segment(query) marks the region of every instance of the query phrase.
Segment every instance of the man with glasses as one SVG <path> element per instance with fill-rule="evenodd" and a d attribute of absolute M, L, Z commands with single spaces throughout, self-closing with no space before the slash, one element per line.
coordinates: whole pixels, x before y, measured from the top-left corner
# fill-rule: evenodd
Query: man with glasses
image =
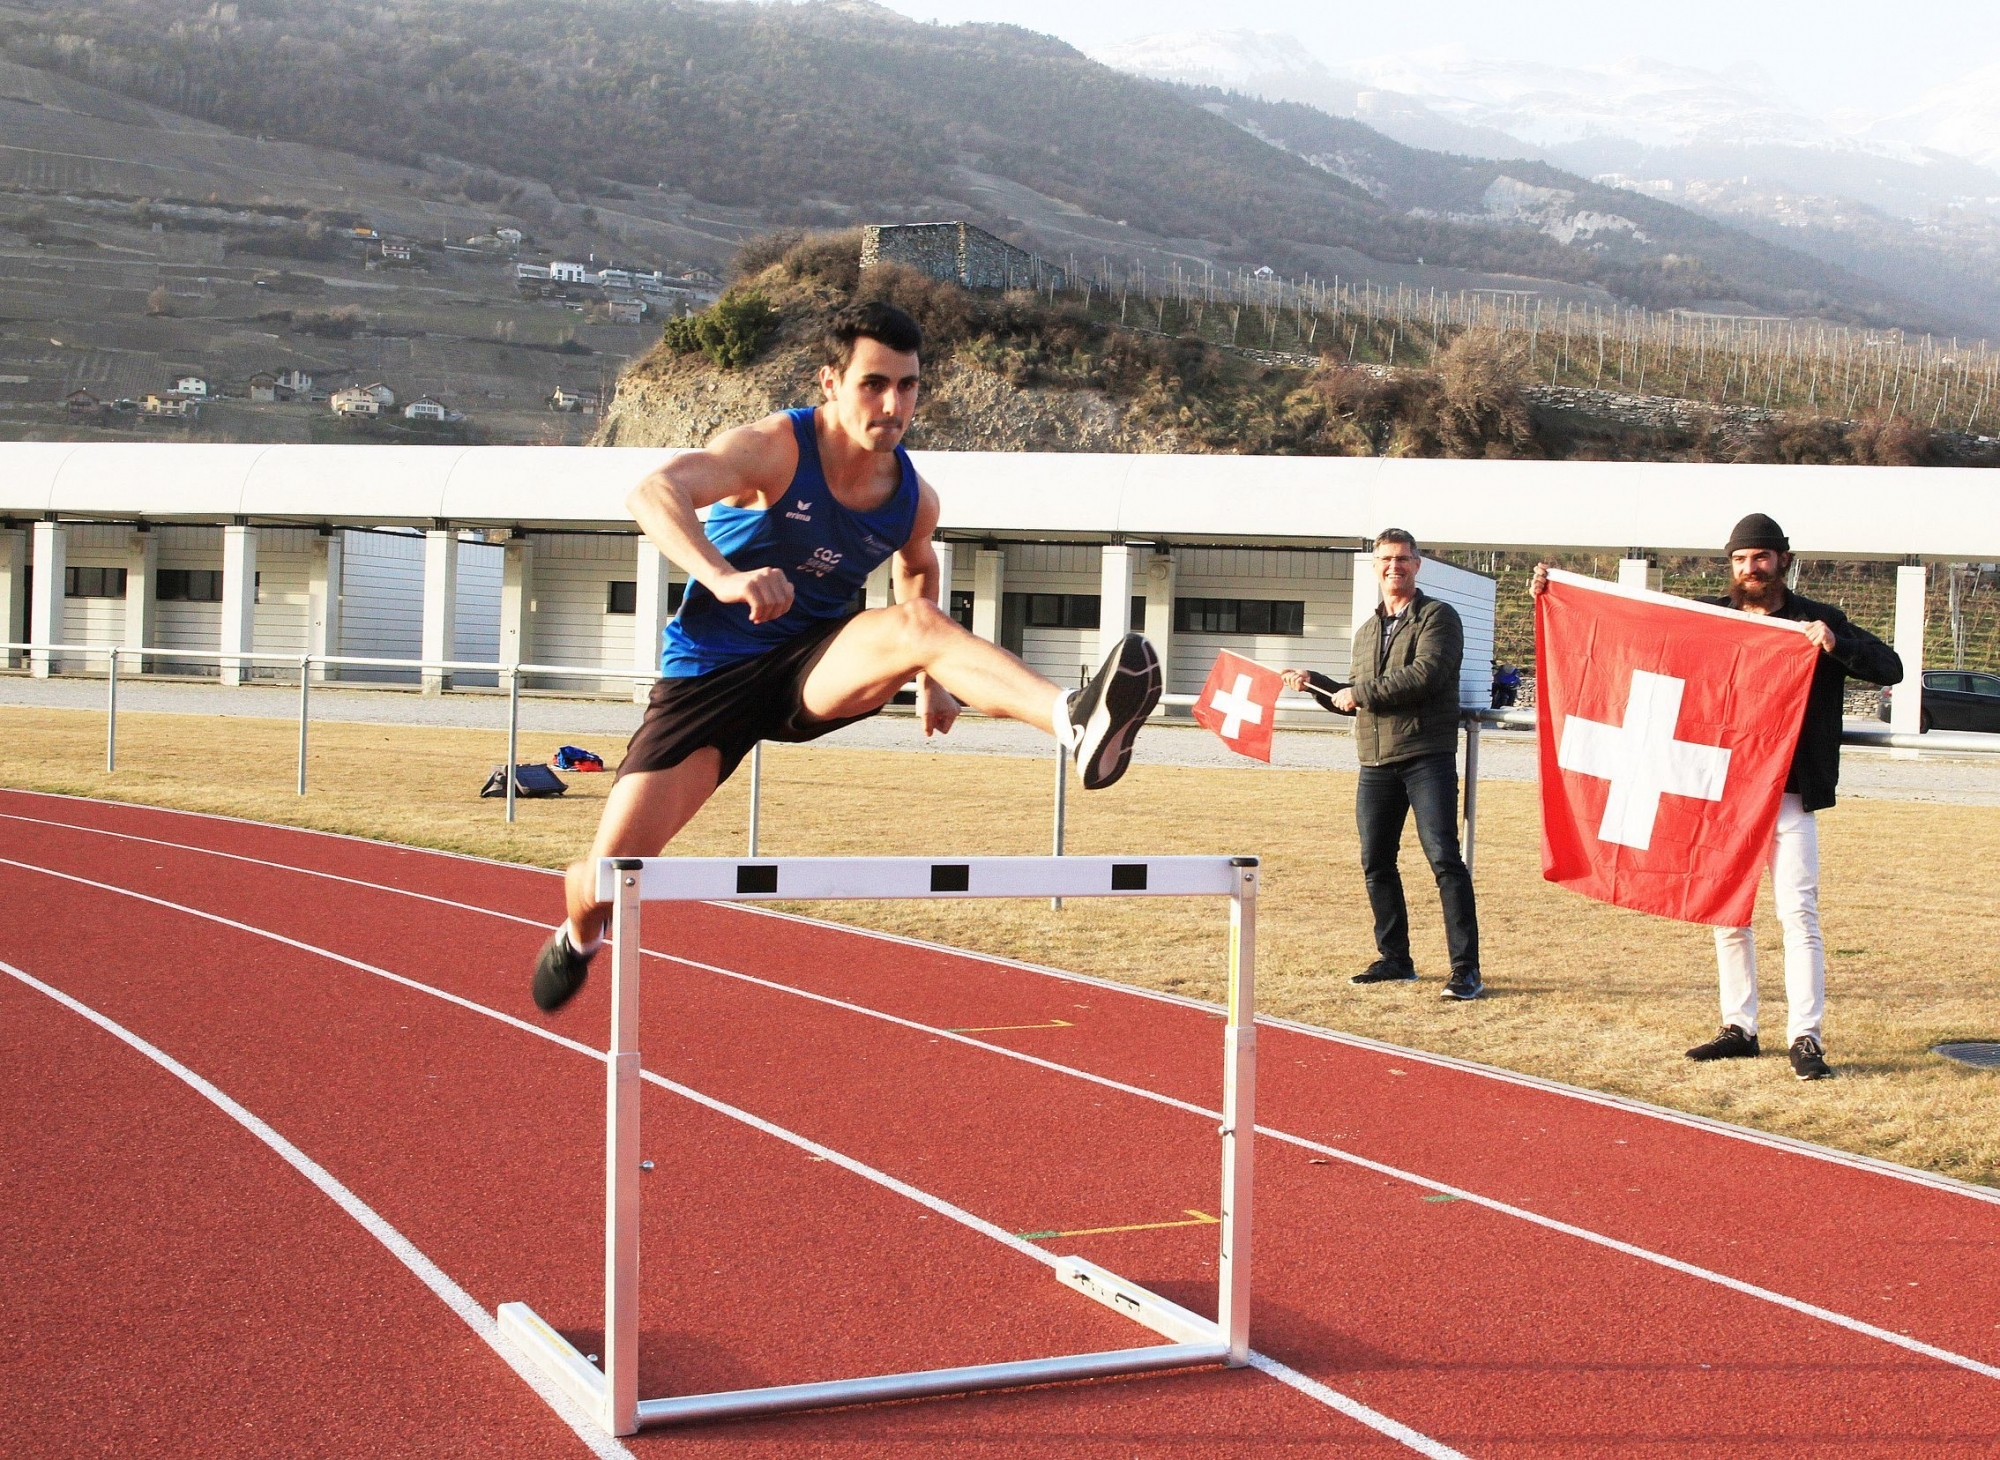
<path fill-rule="evenodd" d="M 1457 832 L 1459 684 L 1464 632 L 1456 609 L 1417 588 L 1420 555 L 1414 536 L 1400 528 L 1378 534 L 1372 559 L 1382 598 L 1374 614 L 1356 628 L 1351 662 L 1354 681 L 1345 687 L 1314 671 L 1286 671 L 1286 687 L 1310 693 L 1334 713 L 1353 715 L 1360 770 L 1356 807 L 1364 879 L 1374 917 L 1377 960 L 1351 980 L 1358 985 L 1416 980 L 1409 947 L 1408 914 L 1398 863 L 1403 826 L 1414 811 L 1418 837 L 1440 891 L 1451 971 L 1442 996 L 1452 1000 L 1474 1000 L 1483 993 L 1473 883 L 1460 851 Z"/>

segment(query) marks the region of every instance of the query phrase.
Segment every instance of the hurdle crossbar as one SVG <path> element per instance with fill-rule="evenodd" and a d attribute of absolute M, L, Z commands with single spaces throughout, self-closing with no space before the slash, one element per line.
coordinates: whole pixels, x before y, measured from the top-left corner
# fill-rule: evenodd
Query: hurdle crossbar
<path fill-rule="evenodd" d="M 607 1075 L 606 1279 L 603 1366 L 596 1365 L 524 1302 L 503 1303 L 496 1312 L 501 1328 L 562 1391 L 616 1436 L 647 1426 L 1032 1385 L 1117 1374 L 1249 1361 L 1250 1252 L 1255 1068 L 1254 978 L 1258 861 L 1255 857 L 1144 857 L 830 858 L 824 859 L 602 859 L 598 865 L 599 898 L 613 906 L 611 1031 Z M 1230 899 L 1227 1020 L 1224 1035 L 1218 1315 L 1214 1322 L 1078 1256 L 1057 1258 L 1057 1280 L 1168 1340 L 1134 1348 L 645 1400 L 638 1393 L 640 1149 L 640 1059 L 638 1041 L 641 910 L 646 901 L 740 901 L 999 897 L 1082 898 L 1219 895 Z"/>

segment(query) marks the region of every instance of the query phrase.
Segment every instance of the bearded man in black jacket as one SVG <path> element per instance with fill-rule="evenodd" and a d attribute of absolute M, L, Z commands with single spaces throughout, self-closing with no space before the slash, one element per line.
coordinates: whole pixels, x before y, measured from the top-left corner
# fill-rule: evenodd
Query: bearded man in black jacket
<path fill-rule="evenodd" d="M 1818 912 L 1818 852 L 1815 812 L 1835 805 L 1845 680 L 1850 677 L 1881 685 L 1899 683 L 1905 671 L 1898 655 L 1878 638 L 1852 624 L 1839 608 L 1800 596 L 1785 585 L 1793 560 L 1788 539 L 1775 520 L 1761 513 L 1743 517 L 1727 543 L 1731 574 L 1729 593 L 1706 601 L 1722 607 L 1796 621 L 1820 651 L 1784 792 L 1769 858 L 1775 908 L 1785 938 L 1789 1060 L 1800 1081 L 1830 1077 L 1822 1039 L 1825 961 Z M 1715 929 L 1723 1021 L 1718 1036 L 1687 1051 L 1688 1059 L 1703 1062 L 1759 1055 L 1755 941 L 1751 927 Z M 1537 566 L 1532 589 L 1537 595 L 1546 590 L 1546 567 Z"/>

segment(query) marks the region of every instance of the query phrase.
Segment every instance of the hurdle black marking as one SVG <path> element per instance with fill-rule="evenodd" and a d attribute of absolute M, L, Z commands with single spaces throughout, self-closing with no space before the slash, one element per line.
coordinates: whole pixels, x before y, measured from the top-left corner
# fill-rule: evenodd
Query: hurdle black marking
<path fill-rule="evenodd" d="M 603 859 L 598 864 L 598 896 L 613 905 L 611 1037 L 607 1063 L 606 1310 L 603 1369 L 591 1363 L 523 1302 L 501 1304 L 497 1314 L 501 1327 L 542 1369 L 613 1434 L 628 1435 L 647 1425 L 844 1405 L 1220 1363 L 1236 1368 L 1249 1364 L 1250 1230 L 1254 1125 L 1254 959 L 1258 860 L 1212 856 L 1139 859 L 1099 857 L 979 858 L 943 863 L 924 858 L 782 859 L 754 864 L 722 859 Z M 750 901 L 780 896 L 790 900 L 973 897 L 1217 896 L 1230 898 L 1229 996 L 1224 1045 L 1218 1318 L 1213 1322 L 1079 1257 L 1061 1257 L 1056 1266 L 1058 1281 L 1162 1335 L 1169 1342 L 1138 1348 L 641 1401 L 637 1389 L 640 1061 L 638 1036 L 641 909 L 645 901 Z"/>

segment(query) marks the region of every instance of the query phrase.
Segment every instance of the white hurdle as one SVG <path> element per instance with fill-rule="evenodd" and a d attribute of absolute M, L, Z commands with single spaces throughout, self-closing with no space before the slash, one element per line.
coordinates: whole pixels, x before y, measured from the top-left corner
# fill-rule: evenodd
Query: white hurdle
<path fill-rule="evenodd" d="M 606 859 L 599 862 L 599 897 L 613 904 L 612 1015 L 608 1069 L 605 1336 L 601 1370 L 521 1301 L 497 1309 L 500 1327 L 551 1379 L 614 1435 L 630 1435 L 643 1426 L 1032 1385 L 1064 1380 L 1223 1363 L 1238 1368 L 1249 1360 L 1250 1253 L 1255 1066 L 1254 971 L 1258 859 L 1251 857 L 1165 857 L 836 858 L 822 859 Z M 1226 895 L 1230 900 L 1228 1013 L 1225 1027 L 1218 1308 L 1213 1322 L 1077 1256 L 1058 1259 L 1057 1280 L 1170 1340 L 1143 1347 L 831 1381 L 641 1400 L 637 1384 L 640 1179 L 640 1060 L 638 1040 L 641 909 L 646 901 L 743 901 L 920 898 L 1086 898 Z"/>

